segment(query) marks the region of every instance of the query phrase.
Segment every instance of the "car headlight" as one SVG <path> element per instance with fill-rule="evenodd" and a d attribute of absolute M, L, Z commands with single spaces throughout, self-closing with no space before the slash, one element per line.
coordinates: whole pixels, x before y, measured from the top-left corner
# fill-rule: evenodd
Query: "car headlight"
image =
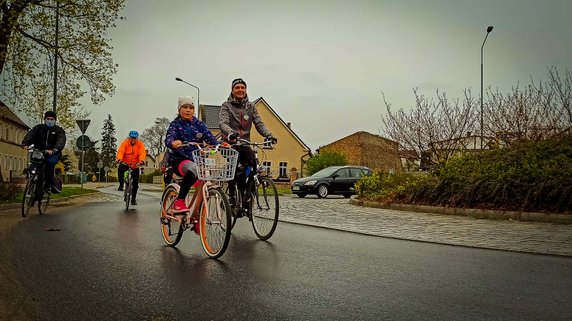
<path fill-rule="evenodd" d="M 304 185 L 311 186 L 316 184 L 317 180 L 310 180 L 312 181 L 307 181 L 309 182 L 304 183 Z"/>

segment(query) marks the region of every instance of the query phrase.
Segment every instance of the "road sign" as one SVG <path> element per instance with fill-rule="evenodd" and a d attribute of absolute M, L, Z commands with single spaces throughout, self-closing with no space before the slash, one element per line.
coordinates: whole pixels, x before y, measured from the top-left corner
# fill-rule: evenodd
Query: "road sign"
<path fill-rule="evenodd" d="M 109 166 L 105 166 L 104 169 L 105 172 L 109 172 L 110 168 Z"/>
<path fill-rule="evenodd" d="M 76 141 L 76 146 L 79 150 L 84 151 L 86 151 L 91 148 L 93 144 L 90 139 L 87 135 L 82 135 L 78 137 Z"/>
<path fill-rule="evenodd" d="M 90 120 L 88 119 L 84 120 L 76 120 L 76 122 L 78 125 L 82 134 L 86 134 L 85 133 L 90 123 Z"/>
<path fill-rule="evenodd" d="M 98 169 L 99 168 L 102 168 L 103 166 L 103 162 L 99 161 L 97 164 Z"/>

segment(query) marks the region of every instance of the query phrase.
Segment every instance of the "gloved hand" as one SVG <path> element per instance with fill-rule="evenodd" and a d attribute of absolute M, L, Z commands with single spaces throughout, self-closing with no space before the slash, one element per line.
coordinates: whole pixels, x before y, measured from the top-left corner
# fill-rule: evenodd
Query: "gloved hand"
<path fill-rule="evenodd" d="M 238 135 L 234 133 L 232 133 L 227 136 L 227 140 L 232 143 L 235 143 L 237 141 Z"/>
<path fill-rule="evenodd" d="M 273 145 L 274 144 L 277 144 L 277 138 L 276 138 L 271 135 L 267 135 L 266 138 L 267 141 L 271 141 Z"/>

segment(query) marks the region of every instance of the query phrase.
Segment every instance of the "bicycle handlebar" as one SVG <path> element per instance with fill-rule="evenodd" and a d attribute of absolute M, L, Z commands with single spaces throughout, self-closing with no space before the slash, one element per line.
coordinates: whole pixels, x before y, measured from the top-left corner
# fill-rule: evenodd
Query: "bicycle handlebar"
<path fill-rule="evenodd" d="M 273 145 L 272 140 L 265 140 L 262 142 L 254 142 L 241 138 L 237 138 L 237 143 L 231 145 L 235 146 L 240 145 L 245 145 L 258 147 L 262 146 L 266 146 L 270 145 L 271 146 Z"/>
<path fill-rule="evenodd" d="M 219 148 L 226 148 L 228 147 L 223 144 L 211 145 L 205 143 L 189 142 L 183 142 L 182 144 L 178 146 L 178 148 L 191 146 L 195 146 L 199 148 L 201 150 L 204 148 L 215 148 L 215 151 L 218 151 Z"/>

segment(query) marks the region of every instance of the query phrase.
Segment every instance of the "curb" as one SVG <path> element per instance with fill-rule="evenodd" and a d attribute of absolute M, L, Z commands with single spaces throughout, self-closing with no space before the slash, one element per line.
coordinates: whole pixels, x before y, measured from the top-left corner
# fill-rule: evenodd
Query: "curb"
<path fill-rule="evenodd" d="M 540 222 L 566 224 L 572 224 L 572 215 L 567 214 L 534 212 L 514 211 L 506 211 L 486 209 L 459 208 L 443 207 L 423 205 L 397 204 L 392 204 L 351 199 L 350 204 L 358 206 L 406 211 L 410 211 L 437 214 L 464 216 L 480 219 L 513 220 L 527 222 Z"/>

